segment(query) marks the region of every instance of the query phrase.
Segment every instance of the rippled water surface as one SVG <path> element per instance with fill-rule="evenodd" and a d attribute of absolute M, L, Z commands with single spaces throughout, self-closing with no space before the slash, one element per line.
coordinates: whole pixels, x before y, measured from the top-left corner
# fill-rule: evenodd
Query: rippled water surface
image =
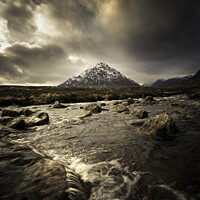
<path fill-rule="evenodd" d="M 21 132 L 5 135 L 2 139 L 14 143 L 26 144 L 36 152 L 50 157 L 55 160 L 57 160 L 65 166 L 70 180 L 70 173 L 74 172 L 79 175 L 84 182 L 80 183 L 79 187 L 84 193 L 84 183 L 90 188 L 90 200 L 106 200 L 159 199 L 178 199 L 182 200 L 189 199 L 200 199 L 200 135 L 199 102 L 189 100 L 184 96 L 176 96 L 165 98 L 158 98 L 158 103 L 154 105 L 138 106 L 149 112 L 149 117 L 157 115 L 155 114 L 167 113 L 171 115 L 180 131 L 180 135 L 173 141 L 160 141 L 150 136 L 138 132 L 138 126 L 131 125 L 131 121 L 135 118 L 130 114 L 109 112 L 112 102 L 108 102 L 101 113 L 95 114 L 82 120 L 77 117 L 85 112 L 79 107 L 83 104 L 65 104 L 69 107 L 62 109 L 54 109 L 51 105 L 29 106 L 31 110 L 41 110 L 47 112 L 50 117 L 50 121 L 49 125 L 40 126 Z M 85 196 L 69 190 L 72 199 L 85 199 Z M 128 106 L 131 112 L 137 105 L 133 105 Z M 179 102 L 179 106 L 171 106 L 171 104 Z"/>

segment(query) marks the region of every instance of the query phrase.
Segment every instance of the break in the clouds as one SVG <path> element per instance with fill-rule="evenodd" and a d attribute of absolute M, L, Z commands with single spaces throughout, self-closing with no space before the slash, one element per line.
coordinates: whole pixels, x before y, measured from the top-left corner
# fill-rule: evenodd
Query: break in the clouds
<path fill-rule="evenodd" d="M 120 71 L 125 75 L 140 83 L 154 82 L 157 78 L 164 78 L 178 74 L 189 74 L 194 73 L 199 69 L 200 39 L 200 2 L 197 0 L 150 0 L 58 0 L 0 0 L 0 84 L 43 84 L 56 85 L 64 81 L 71 76 L 77 74 L 101 61 L 105 62 Z"/>

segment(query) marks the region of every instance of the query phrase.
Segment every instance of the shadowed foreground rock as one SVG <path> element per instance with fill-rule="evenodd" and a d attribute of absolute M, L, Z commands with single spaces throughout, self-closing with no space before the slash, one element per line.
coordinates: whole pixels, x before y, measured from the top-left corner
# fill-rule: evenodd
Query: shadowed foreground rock
<path fill-rule="evenodd" d="M 65 191 L 67 188 L 65 167 L 55 161 L 43 157 L 39 155 L 34 152 L 28 147 L 21 145 L 6 143 L 1 141 L 0 144 L 0 200 L 20 200 L 24 199 L 33 200 L 67 200 L 68 197 Z"/>
<path fill-rule="evenodd" d="M 166 114 L 162 114 L 151 118 L 145 122 L 141 128 L 138 130 L 143 133 L 148 134 L 164 139 L 171 139 L 177 136 L 178 130 L 175 124 L 171 118 L 171 117 Z"/>

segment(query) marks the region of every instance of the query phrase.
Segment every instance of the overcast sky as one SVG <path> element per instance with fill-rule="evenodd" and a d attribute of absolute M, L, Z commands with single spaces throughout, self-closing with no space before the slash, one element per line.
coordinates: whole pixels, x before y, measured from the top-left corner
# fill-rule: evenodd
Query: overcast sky
<path fill-rule="evenodd" d="M 200 0 L 0 0 L 0 84 L 55 85 L 62 83 L 70 77 L 79 74 L 90 67 L 101 61 L 108 64 L 128 77 L 139 83 L 151 83 L 160 78 L 164 78 L 180 74 L 189 74 L 196 73 L 200 68 Z"/>

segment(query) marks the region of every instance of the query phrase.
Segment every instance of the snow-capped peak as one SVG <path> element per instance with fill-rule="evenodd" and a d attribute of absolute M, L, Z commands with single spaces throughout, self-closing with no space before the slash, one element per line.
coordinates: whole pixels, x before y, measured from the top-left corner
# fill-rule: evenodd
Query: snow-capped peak
<path fill-rule="evenodd" d="M 132 80 L 131 80 L 127 78 L 118 71 L 113 68 L 112 69 L 109 65 L 102 62 L 101 62 L 99 63 L 98 63 L 94 66 L 86 70 L 78 76 L 73 77 L 67 80 L 65 83 L 61 84 L 62 86 L 79 87 L 123 87 L 140 86 Z"/>

